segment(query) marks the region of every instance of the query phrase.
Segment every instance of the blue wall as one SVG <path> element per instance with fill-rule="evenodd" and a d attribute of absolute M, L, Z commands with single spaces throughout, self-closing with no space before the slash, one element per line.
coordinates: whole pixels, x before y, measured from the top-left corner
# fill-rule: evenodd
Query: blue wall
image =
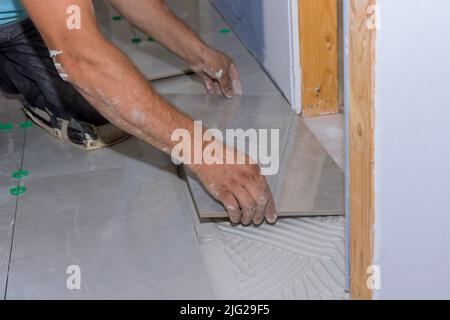
<path fill-rule="evenodd" d="M 265 57 L 264 28 L 263 13 L 263 0 L 212 0 L 213 3 L 225 18 L 234 31 L 246 45 L 251 52 L 262 62 L 264 61 Z"/>

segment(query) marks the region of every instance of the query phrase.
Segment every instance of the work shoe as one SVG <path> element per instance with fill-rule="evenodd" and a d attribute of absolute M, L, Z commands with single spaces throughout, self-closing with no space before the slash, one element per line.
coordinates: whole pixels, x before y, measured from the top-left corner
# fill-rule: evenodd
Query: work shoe
<path fill-rule="evenodd" d="M 45 130 L 52 135 L 60 139 L 70 143 L 87 151 L 95 150 L 117 144 L 126 140 L 131 135 L 110 123 L 95 126 L 75 119 L 66 120 L 53 115 L 50 110 L 33 107 L 26 103 L 24 103 L 23 111 L 34 123 Z"/>

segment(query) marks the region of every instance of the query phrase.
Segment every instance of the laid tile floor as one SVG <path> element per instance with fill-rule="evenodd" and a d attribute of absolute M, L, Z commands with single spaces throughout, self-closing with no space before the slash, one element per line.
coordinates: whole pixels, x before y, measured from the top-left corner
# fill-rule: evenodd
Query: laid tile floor
<path fill-rule="evenodd" d="M 0 294 L 8 299 L 106 299 L 110 298 L 139 299 L 177 299 L 240 298 L 299 299 L 305 298 L 340 299 L 344 298 L 344 217 L 331 217 L 284 219 L 275 226 L 249 227 L 231 227 L 229 223 L 218 220 L 200 220 L 185 182 L 179 178 L 169 158 L 134 138 L 110 149 L 88 153 L 50 137 L 37 127 L 22 129 L 17 126 L 24 121 L 18 100 L 0 97 L 0 123 L 12 123 L 15 127 L 0 133 Z M 243 76 L 244 94 L 240 101 L 254 100 L 256 96 L 281 95 L 253 58 L 231 32 L 229 42 L 222 49 L 234 56 Z M 170 100 L 182 106 L 184 101 L 210 101 L 213 113 L 216 99 L 205 97 L 201 83 L 191 74 L 176 78 L 154 82 L 156 88 Z M 337 163 L 343 163 L 342 123 L 334 118 L 334 131 L 317 121 L 306 124 Z M 199 15 L 192 19 L 188 12 L 184 16 L 202 30 L 212 30 L 224 24 L 214 11 L 207 1 L 199 0 Z M 73 265 L 81 267 L 82 290 L 67 290 L 67 268 Z M 224 34 L 206 31 L 204 40 L 221 45 Z M 26 186 L 27 190 L 20 198 L 12 197 L 8 190 L 18 184 Z M 25 169 L 30 173 L 19 182 L 11 178 L 11 171 Z M 112 15 L 108 10 L 98 14 L 106 20 Z M 183 8 L 178 4 L 179 15 L 183 16 Z M 271 120 L 270 114 L 260 115 Z M 129 43 L 121 48 L 126 51 Z"/>

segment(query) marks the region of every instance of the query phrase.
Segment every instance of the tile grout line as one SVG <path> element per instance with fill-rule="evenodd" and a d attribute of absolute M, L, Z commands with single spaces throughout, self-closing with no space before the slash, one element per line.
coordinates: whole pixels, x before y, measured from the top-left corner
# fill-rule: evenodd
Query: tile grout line
<path fill-rule="evenodd" d="M 6 275 L 6 278 L 3 301 L 7 299 L 7 295 L 9 279 L 10 271 L 12 256 L 14 240 L 16 223 L 17 221 L 17 214 L 20 195 L 16 199 L 15 210 L 14 214 L 12 232 L 11 237 L 11 241 L 9 253 L 8 264 Z M 27 133 L 29 131 L 25 129 L 24 131 L 23 146 L 20 165 L 20 169 L 18 170 L 23 170 L 25 152 Z M 19 185 L 21 185 L 23 180 L 23 178 L 22 177 L 19 181 Z"/>

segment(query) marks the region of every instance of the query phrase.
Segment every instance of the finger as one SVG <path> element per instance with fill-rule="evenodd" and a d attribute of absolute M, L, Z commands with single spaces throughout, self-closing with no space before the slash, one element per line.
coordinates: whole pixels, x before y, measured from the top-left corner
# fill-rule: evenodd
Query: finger
<path fill-rule="evenodd" d="M 204 73 L 200 73 L 199 75 L 203 81 L 207 92 L 208 94 L 213 95 L 215 92 L 213 80 L 205 74 Z"/>
<path fill-rule="evenodd" d="M 234 96 L 233 87 L 229 73 L 226 73 L 222 78 L 218 80 L 221 91 L 221 92 L 224 96 L 228 98 L 232 98 Z"/>
<path fill-rule="evenodd" d="M 259 225 L 263 223 L 265 215 L 265 210 L 269 199 L 270 189 L 264 176 L 260 176 L 255 182 L 245 185 L 245 188 L 250 194 L 254 199 L 256 203 L 256 210 L 253 219 L 253 225 Z"/>
<path fill-rule="evenodd" d="M 216 95 L 220 95 L 222 94 L 221 91 L 219 84 L 217 81 L 213 81 L 214 93 Z"/>
<path fill-rule="evenodd" d="M 230 75 L 232 87 L 233 87 L 233 91 L 234 95 L 242 95 L 243 93 L 243 91 L 239 73 L 238 70 L 238 69 L 235 63 L 232 63 L 230 66 Z"/>
<path fill-rule="evenodd" d="M 270 224 L 274 224 L 277 222 L 278 218 L 278 216 L 275 203 L 273 197 L 272 193 L 269 190 L 268 197 L 268 201 L 265 210 L 265 217 L 266 221 Z"/>
<path fill-rule="evenodd" d="M 238 186 L 234 188 L 233 193 L 235 197 L 238 201 L 242 212 L 241 223 L 246 226 L 250 224 L 251 224 L 256 208 L 256 203 L 255 201 L 249 193 L 242 187 Z"/>
<path fill-rule="evenodd" d="M 221 201 L 228 213 L 230 220 L 233 224 L 239 224 L 241 220 L 242 216 L 242 212 L 241 211 L 238 203 L 235 197 L 231 194 L 227 192 L 223 192 L 219 197 L 219 201 Z"/>

